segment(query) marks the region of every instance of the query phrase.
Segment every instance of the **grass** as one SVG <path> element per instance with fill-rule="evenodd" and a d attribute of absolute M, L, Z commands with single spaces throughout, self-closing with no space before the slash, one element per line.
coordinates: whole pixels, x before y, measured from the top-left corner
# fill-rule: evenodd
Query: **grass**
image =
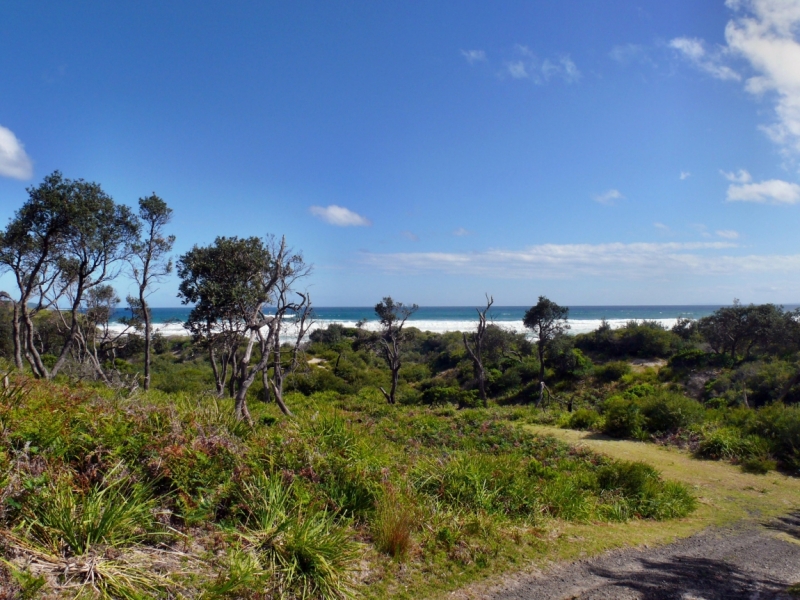
<path fill-rule="evenodd" d="M 388 406 L 366 387 L 357 394 L 318 393 L 308 397 L 293 392 L 287 398 L 298 418 L 282 419 L 274 405 L 252 403 L 255 427 L 246 427 L 230 418 L 231 401 L 156 392 L 127 399 L 91 389 L 33 382 L 27 395 L 0 410 L 0 480 L 4 481 L 1 528 L 7 541 L 4 555 L 21 588 L 34 589 L 40 575 L 46 580 L 39 592 L 65 596 L 74 584 L 102 597 L 153 597 L 254 598 L 260 596 L 340 598 L 349 596 L 410 598 L 429 597 L 516 568 L 600 551 L 608 547 L 685 532 L 707 508 L 704 490 L 676 475 L 670 466 L 650 460 L 669 452 L 638 444 L 658 452 L 651 457 L 637 452 L 613 457 L 568 443 L 577 432 L 524 426 L 534 409 L 507 407 L 455 411 L 448 407 Z M 767 483 L 775 474 L 755 477 L 734 469 L 738 476 Z M 167 561 L 169 577 L 152 566 Z M 695 463 L 714 468 L 720 463 Z"/>

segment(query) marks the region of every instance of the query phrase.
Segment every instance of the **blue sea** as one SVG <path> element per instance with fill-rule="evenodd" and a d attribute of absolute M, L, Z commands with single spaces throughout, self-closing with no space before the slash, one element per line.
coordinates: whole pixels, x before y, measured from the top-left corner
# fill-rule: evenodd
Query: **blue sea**
<path fill-rule="evenodd" d="M 613 327 L 619 327 L 632 320 L 654 320 L 669 328 L 680 318 L 696 319 L 707 316 L 723 305 L 664 305 L 660 306 L 579 306 L 569 307 L 569 322 L 572 333 L 583 333 L 596 329 L 604 319 Z M 427 331 L 440 332 L 474 330 L 477 322 L 476 307 L 462 306 L 446 307 L 420 307 L 409 319 L 408 325 Z M 340 323 L 347 326 L 354 326 L 359 320 L 367 320 L 366 327 L 372 329 L 378 326 L 373 307 L 314 307 L 315 327 L 325 327 L 331 323 Z M 186 335 L 183 325 L 191 309 L 187 307 L 152 308 L 155 326 L 166 335 Z M 487 315 L 488 320 L 506 329 L 523 331 L 522 320 L 528 306 L 493 306 Z M 115 316 L 125 316 L 127 311 L 119 308 Z"/>

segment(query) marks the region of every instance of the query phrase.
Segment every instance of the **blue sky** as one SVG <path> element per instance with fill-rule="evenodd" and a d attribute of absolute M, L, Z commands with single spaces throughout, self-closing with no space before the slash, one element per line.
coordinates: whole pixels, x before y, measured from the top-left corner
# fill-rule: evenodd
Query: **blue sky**
<path fill-rule="evenodd" d="M 283 234 L 315 267 L 306 284 L 316 305 L 372 305 L 384 295 L 423 305 L 478 305 L 488 291 L 500 305 L 529 305 L 542 293 L 562 304 L 672 304 L 746 302 L 800 303 L 800 0 L 604 2 L 556 0 L 533 2 L 71 2 L 4 3 L 0 8 L 0 218 L 4 223 L 26 198 L 26 189 L 57 168 L 68 177 L 97 181 L 119 202 L 131 204 L 155 190 L 173 208 L 177 255 L 216 236 Z M 152 297 L 153 305 L 176 305 L 177 281 L 169 280 Z M 0 278 L 0 288 L 11 288 L 8 276 Z"/>

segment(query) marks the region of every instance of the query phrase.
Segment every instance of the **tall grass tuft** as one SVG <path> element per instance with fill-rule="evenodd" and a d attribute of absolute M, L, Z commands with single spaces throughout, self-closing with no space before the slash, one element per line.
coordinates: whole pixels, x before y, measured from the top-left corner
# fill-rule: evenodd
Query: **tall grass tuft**
<path fill-rule="evenodd" d="M 252 561 L 239 556 L 232 564 L 228 578 L 218 584 L 225 589 L 237 589 L 237 582 L 258 580 L 260 586 L 272 597 L 309 598 L 343 598 L 351 596 L 350 573 L 357 556 L 358 547 L 351 539 L 345 526 L 336 522 L 328 512 L 303 513 L 293 500 L 293 484 L 285 484 L 279 476 L 261 473 L 243 485 L 239 500 L 245 515 L 244 532 L 238 532 L 252 556 L 256 557 L 264 576 L 256 575 L 257 569 Z"/>
<path fill-rule="evenodd" d="M 416 526 L 416 517 L 415 512 L 406 499 L 399 494 L 394 487 L 387 486 L 386 491 L 378 502 L 371 527 L 374 544 L 378 550 L 394 558 L 403 558 L 407 555 L 412 544 L 412 533 Z"/>
<path fill-rule="evenodd" d="M 66 481 L 55 482 L 43 491 L 37 500 L 26 505 L 22 513 L 20 526 L 28 537 L 52 553 L 75 556 L 87 554 L 98 546 L 129 546 L 143 541 L 153 532 L 155 523 L 152 513 L 154 504 L 150 488 L 132 482 L 129 476 L 123 474 L 104 486 L 94 486 L 85 494 L 77 491 Z"/>

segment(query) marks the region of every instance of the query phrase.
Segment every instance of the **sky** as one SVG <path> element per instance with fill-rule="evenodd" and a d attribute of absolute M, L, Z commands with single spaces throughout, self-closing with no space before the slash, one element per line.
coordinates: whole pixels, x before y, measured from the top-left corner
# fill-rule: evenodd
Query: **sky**
<path fill-rule="evenodd" d="M 481 305 L 488 292 L 498 305 L 533 305 L 541 294 L 565 305 L 658 304 L 719 304 L 740 301 L 800 304 L 800 0 L 692 0 L 609 2 L 597 0 L 402 2 L 234 2 L 137 1 L 0 3 L 0 222 L 4 225 L 46 175 L 58 169 L 67 177 L 98 182 L 119 203 L 133 205 L 154 191 L 174 209 L 175 257 L 218 236 L 284 235 L 314 269 L 302 284 L 317 306 L 370 306 L 385 296 L 420 305 Z M 151 295 L 152 306 L 177 306 L 177 278 L 171 277 Z M 13 281 L 0 276 L 0 289 L 12 290 Z"/>

